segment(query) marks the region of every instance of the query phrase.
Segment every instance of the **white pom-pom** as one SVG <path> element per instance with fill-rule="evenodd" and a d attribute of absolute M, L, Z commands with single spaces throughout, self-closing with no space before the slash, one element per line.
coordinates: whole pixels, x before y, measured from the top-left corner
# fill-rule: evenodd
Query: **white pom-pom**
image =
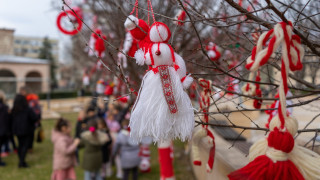
<path fill-rule="evenodd" d="M 138 25 L 139 19 L 132 15 L 129 15 L 124 24 L 125 28 L 129 30 L 129 31 L 137 27 L 135 26 Z"/>
<path fill-rule="evenodd" d="M 207 52 L 208 56 L 211 58 L 215 58 L 216 56 L 216 52 L 211 50 Z"/>
<path fill-rule="evenodd" d="M 150 40 L 153 42 L 163 42 L 168 40 L 169 39 L 169 35 L 170 33 L 168 27 L 165 26 L 165 24 L 159 24 L 159 23 L 156 25 L 151 26 L 151 28 L 149 34 Z"/>
<path fill-rule="evenodd" d="M 192 83 L 193 81 L 193 79 L 190 74 L 188 75 L 187 76 L 183 82 L 182 84 L 184 89 L 188 89 Z"/>
<path fill-rule="evenodd" d="M 135 56 L 136 62 L 137 64 L 142 66 L 142 64 L 143 66 L 145 61 L 144 52 L 140 49 L 138 50 L 137 50 L 134 56 Z"/>

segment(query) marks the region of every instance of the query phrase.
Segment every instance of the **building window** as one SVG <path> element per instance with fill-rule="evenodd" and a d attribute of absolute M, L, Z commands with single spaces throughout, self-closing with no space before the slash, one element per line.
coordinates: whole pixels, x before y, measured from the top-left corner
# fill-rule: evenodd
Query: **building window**
<path fill-rule="evenodd" d="M 17 44 L 20 44 L 22 42 L 19 40 L 15 40 L 16 45 Z"/>
<path fill-rule="evenodd" d="M 23 48 L 22 50 L 22 54 L 26 54 L 28 51 L 28 49 Z"/>
<path fill-rule="evenodd" d="M 23 43 L 25 45 L 27 45 L 31 43 L 27 40 L 24 40 Z"/>

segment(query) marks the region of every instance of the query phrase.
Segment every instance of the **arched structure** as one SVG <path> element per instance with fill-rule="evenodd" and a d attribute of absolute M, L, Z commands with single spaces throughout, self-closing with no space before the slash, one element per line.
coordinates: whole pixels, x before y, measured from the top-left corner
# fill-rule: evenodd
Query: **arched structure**
<path fill-rule="evenodd" d="M 16 76 L 11 70 L 7 69 L 0 69 L 0 88 L 9 98 L 13 97 L 15 93 L 17 88 L 16 77 Z"/>
<path fill-rule="evenodd" d="M 42 89 L 42 75 L 37 71 L 31 71 L 27 73 L 25 77 L 25 86 L 31 91 L 29 92 L 35 93 L 39 93 L 43 91 L 41 91 Z"/>
<path fill-rule="evenodd" d="M 35 93 L 46 92 L 49 90 L 50 74 L 50 64 L 48 60 L 14 56 L 6 55 L 0 55 L 0 89 L 4 90 L 6 94 L 10 97 L 14 96 L 19 89 L 24 86 L 31 90 L 31 93 Z"/>

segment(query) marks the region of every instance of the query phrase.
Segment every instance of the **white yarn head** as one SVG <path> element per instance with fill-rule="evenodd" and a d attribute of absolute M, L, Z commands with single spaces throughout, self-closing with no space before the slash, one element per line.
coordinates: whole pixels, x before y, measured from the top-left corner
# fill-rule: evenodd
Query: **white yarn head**
<path fill-rule="evenodd" d="M 285 117 L 285 125 L 286 131 L 287 129 L 289 133 L 293 136 L 297 133 L 298 127 L 298 123 L 296 119 L 292 117 Z M 276 126 L 279 129 L 281 129 L 281 124 L 279 116 L 274 116 L 276 117 L 273 117 L 269 124 L 269 128 L 272 132 Z"/>
<path fill-rule="evenodd" d="M 167 25 L 163 23 L 159 22 L 155 22 L 150 28 L 149 35 L 151 41 L 156 43 L 159 42 L 166 42 L 170 39 L 171 35 L 171 33 Z"/>
<path fill-rule="evenodd" d="M 208 45 L 209 47 L 213 47 L 215 44 L 213 42 L 209 42 Z"/>
<path fill-rule="evenodd" d="M 131 30 L 135 28 L 136 28 L 137 24 L 138 26 L 139 19 L 132 15 L 129 15 L 124 24 L 125 28 L 130 31 Z"/>

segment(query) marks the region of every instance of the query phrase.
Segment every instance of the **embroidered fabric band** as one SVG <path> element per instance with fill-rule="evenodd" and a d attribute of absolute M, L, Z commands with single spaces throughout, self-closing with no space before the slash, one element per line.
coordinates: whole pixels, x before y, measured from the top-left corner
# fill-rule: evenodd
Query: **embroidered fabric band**
<path fill-rule="evenodd" d="M 174 97 L 174 96 L 171 79 L 169 71 L 169 66 L 159 66 L 157 67 L 158 69 L 162 85 L 164 95 L 168 106 L 171 114 L 173 114 L 177 112 L 178 110 Z"/>

